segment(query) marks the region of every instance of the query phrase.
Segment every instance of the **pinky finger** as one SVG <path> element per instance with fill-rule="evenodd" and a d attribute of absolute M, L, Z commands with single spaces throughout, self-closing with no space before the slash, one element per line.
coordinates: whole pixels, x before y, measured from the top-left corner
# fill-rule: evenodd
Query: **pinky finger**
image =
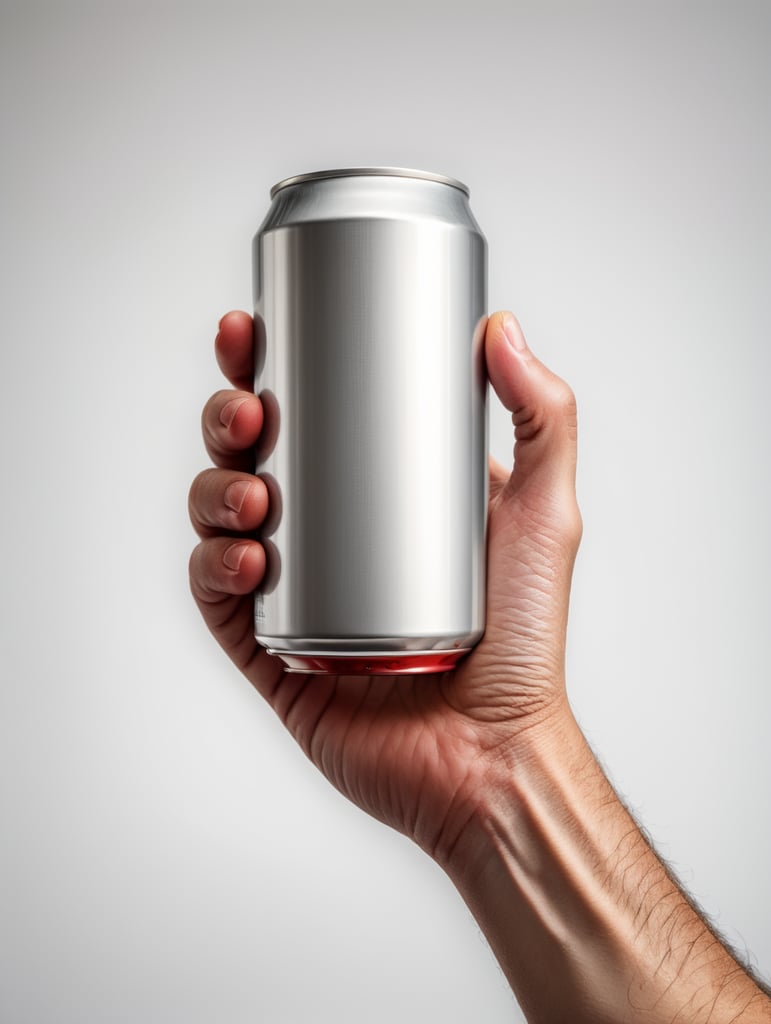
<path fill-rule="evenodd" d="M 254 637 L 254 609 L 252 593 L 259 585 L 265 573 L 265 553 L 261 545 L 255 541 L 222 537 L 205 539 L 193 550 L 190 560 L 190 587 L 197 605 L 208 628 L 222 648 L 242 671 L 248 672 L 260 650 Z"/>

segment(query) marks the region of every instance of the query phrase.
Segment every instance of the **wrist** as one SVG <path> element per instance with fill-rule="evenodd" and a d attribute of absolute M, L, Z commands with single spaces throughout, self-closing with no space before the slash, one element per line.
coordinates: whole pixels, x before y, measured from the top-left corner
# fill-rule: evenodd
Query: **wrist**
<path fill-rule="evenodd" d="M 517 846 L 520 842 L 529 846 L 532 855 L 538 855 L 537 844 L 547 842 L 538 821 L 538 806 L 547 801 L 562 806 L 554 812 L 565 828 L 575 828 L 566 795 L 555 801 L 555 795 L 565 794 L 567 780 L 580 778 L 596 763 L 566 701 L 536 721 L 516 730 L 515 734 L 490 747 L 480 759 L 471 797 L 467 798 L 462 827 L 457 828 L 446 848 L 436 852 L 435 859 L 461 891 L 477 886 L 480 881 L 495 873 L 500 862 L 511 854 L 517 860 L 528 861 L 528 850 Z"/>
<path fill-rule="evenodd" d="M 453 880 L 461 881 L 468 872 L 470 863 L 494 856 L 500 828 L 516 819 L 529 805 L 533 796 L 542 791 L 547 793 L 554 787 L 554 776 L 580 773 L 586 763 L 594 760 L 566 699 L 560 699 L 536 716 L 529 716 L 526 722 L 504 723 L 491 726 L 464 791 L 463 808 L 453 829 L 448 830 L 448 841 L 434 852 L 434 858 Z"/>
<path fill-rule="evenodd" d="M 488 762 L 483 784 L 473 811 L 443 865 L 479 923 L 530 1021 L 612 1022 L 729 1021 L 748 1020 L 763 996 L 702 920 L 658 858 L 608 783 L 567 706 L 496 750 Z"/>

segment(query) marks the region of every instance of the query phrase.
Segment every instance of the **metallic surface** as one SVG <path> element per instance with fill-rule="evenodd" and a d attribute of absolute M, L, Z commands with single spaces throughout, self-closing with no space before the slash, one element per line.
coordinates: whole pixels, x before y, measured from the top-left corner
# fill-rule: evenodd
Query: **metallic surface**
<path fill-rule="evenodd" d="M 484 628 L 487 449 L 486 384 L 482 353 L 486 300 L 486 243 L 470 211 L 466 192 L 448 180 L 413 172 L 368 169 L 297 177 L 275 187 L 272 206 L 254 242 L 256 368 L 255 389 L 262 397 L 269 425 L 257 453 L 257 471 L 268 484 L 271 512 L 262 532 L 269 567 L 254 609 L 256 638 L 296 670 L 342 671 L 341 657 L 355 658 L 356 671 L 415 671 L 418 663 L 446 664 L 437 654 L 459 655 L 479 640 Z"/>
<path fill-rule="evenodd" d="M 457 179 L 442 175 L 406 168 L 384 167 L 365 167 L 363 168 L 345 168 L 307 173 L 294 176 L 282 180 L 272 187 L 270 194 L 272 200 L 278 191 L 291 185 L 331 178 L 376 176 L 383 177 L 404 177 L 416 179 L 429 180 L 452 186 L 464 192 L 467 197 L 470 193 L 468 187 Z"/>

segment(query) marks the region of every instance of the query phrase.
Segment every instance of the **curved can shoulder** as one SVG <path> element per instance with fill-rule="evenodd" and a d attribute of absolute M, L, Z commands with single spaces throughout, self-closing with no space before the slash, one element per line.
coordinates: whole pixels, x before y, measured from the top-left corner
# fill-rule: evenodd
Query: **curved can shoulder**
<path fill-rule="evenodd" d="M 272 203 L 265 219 L 259 229 L 258 235 L 280 228 L 320 221 L 341 220 L 427 220 L 453 225 L 481 235 L 481 231 L 470 209 L 468 188 L 456 179 L 434 173 L 397 168 L 349 168 L 297 175 L 280 181 L 271 191 Z"/>

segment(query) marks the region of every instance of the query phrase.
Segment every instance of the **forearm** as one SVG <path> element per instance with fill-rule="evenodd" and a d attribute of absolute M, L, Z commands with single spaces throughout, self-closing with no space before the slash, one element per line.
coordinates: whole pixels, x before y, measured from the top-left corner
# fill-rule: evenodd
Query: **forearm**
<path fill-rule="evenodd" d="M 771 1003 L 710 930 L 666 870 L 610 786 L 569 711 L 557 721 L 530 730 L 492 764 L 485 789 L 486 796 L 444 865 L 479 923 L 531 1022 L 639 1022 L 771 1022 Z"/>

